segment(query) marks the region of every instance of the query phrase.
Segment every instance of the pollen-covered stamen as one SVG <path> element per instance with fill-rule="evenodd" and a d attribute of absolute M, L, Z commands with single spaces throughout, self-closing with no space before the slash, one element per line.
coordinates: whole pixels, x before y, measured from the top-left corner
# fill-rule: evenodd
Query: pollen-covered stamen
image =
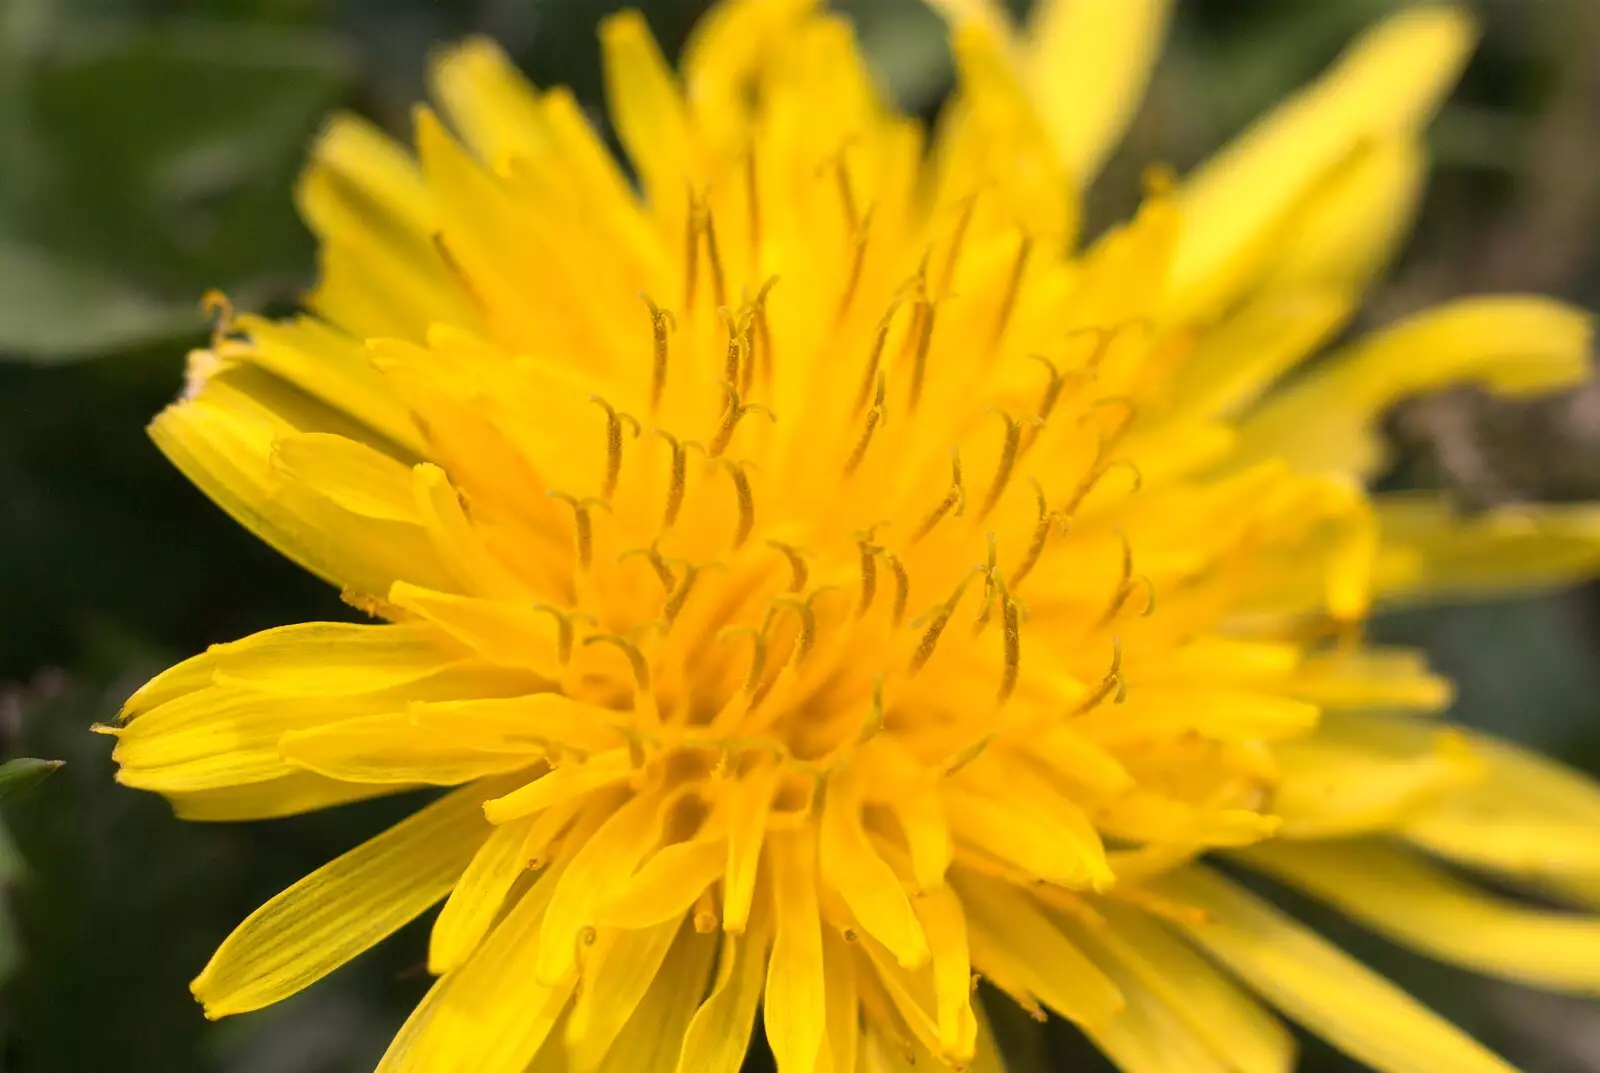
<path fill-rule="evenodd" d="M 904 620 L 909 597 L 909 575 L 902 561 L 891 551 L 885 549 L 881 553 L 890 570 L 895 582 L 896 590 L 891 610 L 891 624 L 898 628 Z"/>
<path fill-rule="evenodd" d="M 873 542 L 876 530 L 885 523 L 880 522 L 865 530 L 851 534 L 856 541 L 859 556 L 861 579 L 861 589 L 856 611 L 858 617 L 862 616 L 870 609 L 876 594 L 878 574 L 877 559 L 884 549 Z"/>
<path fill-rule="evenodd" d="M 718 460 L 728 473 L 735 490 L 739 517 L 732 545 L 735 549 L 742 547 L 751 535 L 755 522 L 755 507 L 752 487 L 748 473 L 754 464 L 748 461 L 723 458 Z"/>
<path fill-rule="evenodd" d="M 979 193 L 975 192 L 963 200 L 951 238 L 949 247 L 939 282 L 939 294 L 948 296 L 951 291 L 957 266 L 964 246 L 965 239 L 974 216 Z"/>
<path fill-rule="evenodd" d="M 1001 454 L 996 467 L 996 472 L 983 501 L 974 518 L 975 522 L 982 522 L 999 502 L 1013 473 L 1022 441 L 1023 422 L 1005 410 L 993 409 L 995 413 L 1005 422 L 1006 428 Z"/>
<path fill-rule="evenodd" d="M 780 596 L 773 599 L 767 617 L 768 628 L 779 610 L 786 609 L 793 611 L 800 621 L 800 630 L 791 650 L 790 665 L 797 665 L 805 659 L 813 649 L 817 635 L 817 617 L 813 602 L 818 596 L 832 590 L 831 585 L 813 591 L 803 599 L 790 596 Z"/>
<path fill-rule="evenodd" d="M 1022 609 L 1020 602 L 1007 590 L 1003 582 L 998 582 L 1002 615 L 1002 633 L 1004 664 L 1002 680 L 996 700 L 1003 705 L 1015 690 L 1020 671 L 1020 628 Z"/>
<path fill-rule="evenodd" d="M 885 724 L 886 715 L 884 699 L 884 675 L 880 673 L 874 677 L 868 716 L 861 726 L 854 743 L 858 745 L 864 744 L 881 732 Z"/>
<path fill-rule="evenodd" d="M 579 563 L 582 569 L 586 570 L 592 565 L 593 549 L 593 522 L 590 514 L 591 508 L 598 507 L 608 512 L 611 510 L 609 501 L 595 497 L 586 497 L 580 498 L 558 490 L 551 490 L 546 494 L 551 498 L 568 503 L 573 508 L 577 550 Z"/>
<path fill-rule="evenodd" d="M 768 539 L 767 544 L 782 553 L 788 562 L 791 572 L 790 592 L 800 592 L 805 588 L 809 575 L 809 569 L 800 547 L 774 539 Z"/>
<path fill-rule="evenodd" d="M 1005 289 L 1003 293 L 990 345 L 998 344 L 1004 335 L 1012 315 L 1019 295 L 1034 241 L 1032 236 L 1024 232 L 1021 236 L 1015 261 Z"/>
<path fill-rule="evenodd" d="M 936 307 L 932 298 L 922 297 L 914 305 L 912 336 L 914 342 L 908 400 L 910 409 L 914 412 L 920 400 L 926 380 L 927 364 L 935 325 Z"/>
<path fill-rule="evenodd" d="M 1128 331 L 1135 328 L 1142 329 L 1148 337 L 1157 331 L 1155 323 L 1148 318 L 1136 317 L 1112 326 L 1085 326 L 1068 331 L 1064 337 L 1067 341 L 1085 336 L 1094 336 L 1096 341 L 1085 363 L 1085 370 L 1092 377 L 1096 374 L 1115 341 Z"/>
<path fill-rule="evenodd" d="M 941 762 L 935 765 L 934 770 L 939 777 L 949 777 L 955 775 L 979 757 L 999 736 L 997 732 L 990 732 L 959 750 Z"/>
<path fill-rule="evenodd" d="M 707 253 L 707 262 L 712 284 L 714 302 L 717 307 L 725 306 L 727 300 L 726 279 L 715 227 L 714 217 L 708 202 L 703 195 L 699 202 L 699 211 L 701 219 L 700 231 L 705 237 Z"/>
<path fill-rule="evenodd" d="M 966 495 L 963 483 L 962 470 L 959 450 L 952 450 L 952 482 L 950 488 L 941 500 L 924 518 L 913 531 L 910 538 L 910 544 L 914 546 L 929 534 L 952 509 L 956 518 L 964 515 Z"/>
<path fill-rule="evenodd" d="M 736 637 L 749 636 L 752 645 L 751 662 L 741 686 L 741 692 L 747 700 L 755 694 L 765 674 L 769 645 L 766 635 L 751 625 L 729 626 L 719 632 L 716 639 L 722 644 Z"/>
<path fill-rule="evenodd" d="M 662 584 L 664 590 L 669 593 L 676 587 L 677 581 L 676 576 L 658 548 L 659 536 L 648 548 L 635 548 L 622 552 L 618 557 L 618 563 L 623 562 L 635 557 L 645 558 Z"/>
<path fill-rule="evenodd" d="M 884 352 L 894 316 L 901 302 L 901 298 L 897 296 L 891 299 L 889 306 L 880 320 L 875 330 L 873 343 L 852 410 L 853 414 L 859 412 L 866 406 L 876 384 L 880 396 L 879 405 L 881 405 L 881 380 L 880 369 Z"/>
<path fill-rule="evenodd" d="M 909 663 L 908 672 L 914 674 L 928 662 L 974 576 L 985 571 L 980 565 L 963 577 L 950 597 L 914 622 L 914 627 L 926 622 L 926 627 Z"/>
<path fill-rule="evenodd" d="M 478 313 L 487 314 L 490 309 L 489 304 L 451 250 L 443 234 L 436 231 L 431 237 L 435 251 L 463 294 Z"/>
<path fill-rule="evenodd" d="M 1128 494 L 1137 493 L 1142 487 L 1143 479 L 1142 472 L 1133 460 L 1125 458 L 1105 459 L 1109 444 L 1105 431 L 1098 423 L 1095 427 L 1098 438 L 1094 461 L 1078 484 L 1068 502 L 1056 512 L 1064 518 L 1070 518 L 1086 497 L 1111 472 L 1122 469 L 1130 473 L 1132 483 Z"/>
<path fill-rule="evenodd" d="M 986 561 L 982 568 L 985 586 L 980 612 L 974 623 L 974 634 L 981 633 L 988 623 L 992 614 L 1000 580 L 998 568 L 998 540 L 995 532 L 986 533 L 987 555 Z"/>
<path fill-rule="evenodd" d="M 684 296 L 683 308 L 687 317 L 692 315 L 698 288 L 699 252 L 699 237 L 701 229 L 701 220 L 699 199 L 691 187 L 688 191 L 688 210 L 686 217 Z"/>
<path fill-rule="evenodd" d="M 1083 715 L 1097 707 L 1114 693 L 1114 703 L 1120 704 L 1124 701 L 1126 694 L 1126 682 L 1121 670 L 1122 660 L 1122 645 L 1119 637 L 1112 637 L 1113 651 L 1111 665 L 1096 687 L 1070 712 L 1069 716 Z"/>
<path fill-rule="evenodd" d="M 877 429 L 883 422 L 886 415 L 884 403 L 886 392 L 886 382 L 883 373 L 878 373 L 873 407 L 866 412 L 862 431 L 843 467 L 843 474 L 847 477 L 853 474 L 863 461 Z"/>
<path fill-rule="evenodd" d="M 726 307 L 719 307 L 718 314 L 726 329 L 728 337 L 724 366 L 724 380 L 731 384 L 742 384 L 748 381 L 749 347 L 750 308 L 746 306 L 736 314 Z"/>
<path fill-rule="evenodd" d="M 1056 406 L 1065 387 L 1069 381 L 1069 377 L 1062 373 L 1054 361 L 1042 354 L 1035 353 L 1027 355 L 1029 359 L 1040 363 L 1047 369 L 1049 379 L 1037 411 L 1038 420 L 1042 424 L 1048 421 Z M 1074 375 L 1081 379 L 1088 379 L 1091 375 L 1085 371 Z"/>
<path fill-rule="evenodd" d="M 876 594 L 877 573 L 876 548 L 863 540 L 858 542 L 861 577 L 861 589 L 856 611 L 857 615 L 864 615 L 871 605 Z"/>
<path fill-rule="evenodd" d="M 707 453 L 709 458 L 716 459 L 725 451 L 743 417 L 752 412 L 760 413 L 776 424 L 777 416 L 769 407 L 758 403 L 743 403 L 740 392 L 733 382 L 724 380 L 718 382 L 727 395 L 727 402 L 723 415 L 722 421 Z"/>
<path fill-rule="evenodd" d="M 611 633 L 592 634 L 583 640 L 584 646 L 608 645 L 616 648 L 627 659 L 633 679 L 635 710 L 654 716 L 656 712 L 651 685 L 651 672 L 648 660 L 637 642 L 623 635 Z"/>
<path fill-rule="evenodd" d="M 535 603 L 530 610 L 551 615 L 557 622 L 557 650 L 559 662 L 564 666 L 570 663 L 576 637 L 576 623 L 580 621 L 587 623 L 591 628 L 597 623 L 594 616 L 583 611 L 562 609 L 546 603 Z"/>
<path fill-rule="evenodd" d="M 692 592 L 694 586 L 702 572 L 708 569 L 726 569 L 726 564 L 714 561 L 709 563 L 699 564 L 683 562 L 683 571 L 678 583 L 668 596 L 662 608 L 661 618 L 666 627 L 670 628 L 675 622 Z"/>
<path fill-rule="evenodd" d="M 749 340 L 750 352 L 745 379 L 741 381 L 741 394 L 748 394 L 753 383 L 754 375 L 759 371 L 764 383 L 770 385 L 774 370 L 774 343 L 766 308 L 767 299 L 774 286 L 778 283 L 779 277 L 774 275 L 768 277 L 759 289 L 754 300 L 749 303 L 753 332 Z"/>
<path fill-rule="evenodd" d="M 1006 583 L 1012 589 L 1017 589 L 1038 563 L 1046 545 L 1056 514 L 1049 508 L 1043 487 L 1035 478 L 1029 478 L 1036 492 L 1038 517 L 1028 547 Z"/>
<path fill-rule="evenodd" d="M 865 217 L 853 230 L 851 259 L 845 283 L 835 315 L 835 323 L 843 321 L 850 309 L 862 278 L 868 246 L 873 214 L 870 207 Z"/>
<path fill-rule="evenodd" d="M 1099 415 L 1107 410 L 1118 410 L 1119 414 L 1109 429 L 1102 427 L 1105 435 L 1103 449 L 1108 450 L 1116 445 L 1131 426 L 1138 411 L 1137 404 L 1127 395 L 1108 395 L 1095 400 L 1089 404 L 1079 418 L 1080 425 L 1098 420 Z"/>
<path fill-rule="evenodd" d="M 662 308 L 646 293 L 640 292 L 640 296 L 648 308 L 652 320 L 653 348 L 650 399 L 650 413 L 653 418 L 658 412 L 667 377 L 669 349 L 669 331 L 676 331 L 676 320 L 671 311 Z"/>
<path fill-rule="evenodd" d="M 677 519 L 685 497 L 687 485 L 687 452 L 690 447 L 704 450 L 697 441 L 681 441 L 665 430 L 655 429 L 656 434 L 668 442 L 671 449 L 671 459 L 669 469 L 669 484 L 664 513 L 663 529 L 671 529 Z"/>
<path fill-rule="evenodd" d="M 211 320 L 210 349 L 214 352 L 218 352 L 234 329 L 235 311 L 230 299 L 220 289 L 208 289 L 203 295 L 200 302 L 202 315 Z"/>
<path fill-rule="evenodd" d="M 606 442 L 607 450 L 607 463 L 602 485 L 601 498 L 610 501 L 614 495 L 621 469 L 623 444 L 622 431 L 624 423 L 629 426 L 635 439 L 642 433 L 641 424 L 629 414 L 619 411 L 606 400 L 598 395 L 591 395 L 589 401 L 599 406 L 605 411 L 607 418 Z"/>
<path fill-rule="evenodd" d="M 848 233 L 855 234 L 860 230 L 861 221 L 846 158 L 850 144 L 846 143 L 819 168 L 819 172 L 831 169 L 834 176 Z"/>
<path fill-rule="evenodd" d="M 1149 617 L 1154 611 L 1156 595 L 1154 583 L 1147 575 L 1134 573 L 1134 558 L 1131 543 L 1120 526 L 1115 530 L 1122 546 L 1121 576 L 1110 605 L 1097 624 L 1098 628 L 1110 622 L 1123 610 L 1134 591 L 1142 587 L 1145 591 L 1145 604 L 1140 613 L 1142 617 Z"/>

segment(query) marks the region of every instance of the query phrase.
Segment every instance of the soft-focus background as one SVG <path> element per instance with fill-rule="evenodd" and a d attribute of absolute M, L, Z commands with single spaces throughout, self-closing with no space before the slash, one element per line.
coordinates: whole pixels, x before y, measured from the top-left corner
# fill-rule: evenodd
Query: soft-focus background
<path fill-rule="evenodd" d="M 310 281 L 313 248 L 291 210 L 289 189 L 303 150 L 327 110 L 349 106 L 404 134 L 430 45 L 476 31 L 495 35 L 539 83 L 566 82 L 597 106 L 596 19 L 621 4 L 599 0 L 0 0 L 0 754 L 65 758 L 66 769 L 3 805 L 0 876 L 0 1070 L 37 1073 L 365 1073 L 425 984 L 419 925 L 281 1007 L 214 1025 L 205 1022 L 185 986 L 230 927 L 271 894 L 376 830 L 410 803 L 389 802 L 260 825 L 182 825 L 159 799 L 114 785 L 105 740 L 87 731 L 154 669 L 205 646 L 278 623 L 348 614 L 332 594 L 235 527 L 163 462 L 141 427 L 178 389 L 184 350 L 205 338 L 196 299 L 219 286 L 243 309 L 287 310 Z M 1600 0 L 1485 0 L 1486 41 L 1432 134 L 1437 170 L 1413 246 L 1369 305 L 1369 325 L 1450 295 L 1490 289 L 1541 290 L 1600 308 Z M 1103 222 L 1128 209 L 1141 167 L 1155 160 L 1186 167 L 1327 61 L 1360 26 L 1399 5 L 1395 0 L 1184 0 L 1147 107 L 1093 198 L 1092 217 Z M 1600 770 L 1600 588 L 1569 595 L 1417 614 L 1379 624 L 1384 639 L 1424 643 L 1461 686 L 1459 717 Z M 1522 407 L 1489 402 L 1470 393 L 1409 404 L 1391 416 L 1399 485 L 1446 485 L 1475 505 L 1527 498 L 1600 498 L 1600 389 Z M 1309 915 L 1530 1072 L 1600 1070 L 1600 1004 L 1558 999 L 1431 966 L 1320 914 Z M 911 110 L 932 113 L 951 77 L 938 22 L 913 0 L 844 2 L 883 80 Z M 1003 1016 L 1017 1071 L 1103 1068 L 1068 1028 Z M 670 53 L 680 45 L 703 0 L 648 0 L 642 5 Z M 1307 1070 L 1350 1068 L 1324 1046 L 1307 1044 Z"/>

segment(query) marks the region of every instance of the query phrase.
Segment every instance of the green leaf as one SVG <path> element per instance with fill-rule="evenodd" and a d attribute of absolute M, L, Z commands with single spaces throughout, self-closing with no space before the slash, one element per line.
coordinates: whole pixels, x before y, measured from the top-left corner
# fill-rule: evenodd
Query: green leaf
<path fill-rule="evenodd" d="M 196 305 L 162 302 L 142 294 L 118 280 L 65 261 L 40 249 L 15 243 L 0 243 L 0 356 L 40 360 L 73 358 L 161 339 L 199 328 L 201 321 Z"/>
<path fill-rule="evenodd" d="M 41 782 L 51 774 L 64 765 L 61 760 L 45 760 L 34 758 L 18 758 L 0 765 L 0 800 L 20 791 L 29 789 Z"/>

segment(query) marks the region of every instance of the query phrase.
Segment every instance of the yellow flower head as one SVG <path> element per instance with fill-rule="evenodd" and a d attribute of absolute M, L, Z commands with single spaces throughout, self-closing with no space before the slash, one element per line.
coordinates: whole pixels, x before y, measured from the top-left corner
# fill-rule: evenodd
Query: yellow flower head
<path fill-rule="evenodd" d="M 192 819 L 267 818 L 422 786 L 459 787 L 270 901 L 229 938 L 193 985 L 211 1017 L 264 1007 L 317 979 L 443 899 L 428 951 L 436 983 L 384 1058 L 383 1071 L 734 1073 L 759 1006 L 780 1073 L 1001 1067 L 971 985 L 974 973 L 1029 1010 L 1071 1018 L 1126 1070 L 1284 1070 L 1292 1042 L 1263 1000 L 1379 1069 L 1456 1072 L 1505 1068 L 1455 1028 L 1195 859 L 1226 853 L 1442 958 L 1560 989 L 1600 990 L 1600 922 L 1522 910 L 1446 877 L 1422 850 L 1600 900 L 1600 790 L 1542 760 L 1425 721 L 1450 695 L 1413 653 L 1363 646 L 1360 625 L 1373 603 L 1562 581 L 1600 560 L 1597 518 L 1587 507 L 1458 520 L 1431 499 L 1368 497 L 1360 480 L 1380 462 L 1372 419 L 1396 397 L 1463 380 L 1518 394 L 1556 388 L 1584 376 L 1585 318 L 1537 297 L 1469 300 L 1402 322 L 1279 387 L 1279 379 L 1339 330 L 1403 229 L 1423 166 L 1419 133 L 1469 47 L 1469 21 L 1453 8 L 1413 8 L 1356 44 L 1335 69 L 1182 183 L 1154 173 L 1133 221 L 1080 248 L 1077 196 L 1132 110 L 1166 13 L 1161 2 L 1046 1 L 1025 35 L 987 4 L 946 2 L 960 83 L 932 132 L 895 111 L 862 64 L 848 23 L 803 0 L 727 0 L 706 17 L 675 77 L 636 14 L 602 27 L 610 115 L 637 184 L 615 163 L 566 90 L 535 91 L 482 40 L 440 55 L 411 156 L 357 119 L 332 122 L 298 193 L 323 246 L 322 279 L 303 318 L 227 318 L 152 435 L 174 463 L 236 518 L 381 622 L 287 626 L 207 650 L 140 689 L 114 732 L 122 782 L 165 794 Z"/>

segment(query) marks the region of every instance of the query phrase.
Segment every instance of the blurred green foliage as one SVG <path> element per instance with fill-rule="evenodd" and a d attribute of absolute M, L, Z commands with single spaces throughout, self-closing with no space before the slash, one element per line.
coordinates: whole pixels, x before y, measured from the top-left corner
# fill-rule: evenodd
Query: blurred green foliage
<path fill-rule="evenodd" d="M 304 147 L 329 108 L 354 107 L 404 136 L 432 44 L 477 31 L 497 37 L 540 84 L 567 82 L 600 117 L 595 20 L 623 3 L 593 0 L 0 0 L 0 755 L 61 757 L 63 772 L 3 804 L 17 844 L 0 829 L 0 895 L 15 905 L 18 935 L 0 914 L 0 976 L 24 958 L 0 995 L 0 1070 L 18 1073 L 363 1073 L 425 985 L 419 925 L 276 1009 L 208 1025 L 186 989 L 218 941 L 257 904 L 409 808 L 403 799 L 260 825 L 183 825 L 156 799 L 115 785 L 106 740 L 89 734 L 147 674 L 208 644 L 288 621 L 346 616 L 335 596 L 237 529 L 164 463 L 140 429 L 179 388 L 183 351 L 204 339 L 198 296 L 220 287 L 242 308 L 285 311 L 312 279 L 312 243 L 293 215 L 290 192 Z M 1487 42 L 1433 135 L 1438 172 L 1411 251 L 1371 307 L 1377 321 L 1446 295 L 1493 287 L 1548 290 L 1600 306 L 1600 6 L 1589 0 L 1497 0 L 1484 4 Z M 1146 107 L 1090 203 L 1101 224 L 1130 208 L 1141 168 L 1157 159 L 1187 167 L 1331 58 L 1354 32 L 1401 0 L 1179 0 L 1180 16 Z M 1460 718 L 1555 751 L 1592 770 L 1600 765 L 1600 602 L 1590 593 L 1409 615 L 1377 624 L 1383 639 L 1424 644 L 1461 684 Z M 1589 393 L 1521 408 L 1466 395 L 1402 408 L 1391 423 L 1400 458 L 1391 482 L 1451 486 L 1469 503 L 1542 496 L 1600 498 L 1600 397 Z M 1306 913 L 1530 1071 L 1600 1070 L 1595 1008 L 1429 966 L 1310 908 Z M 880 77 L 912 111 L 931 116 L 951 77 L 939 24 L 917 0 L 845 0 Z M 1070 1029 L 998 1009 L 996 1021 L 1017 1071 L 1107 1068 Z M 681 46 L 702 0 L 647 0 L 642 5 L 669 52 Z M 1348 1069 L 1335 1054 L 1307 1041 L 1307 1069 Z"/>

